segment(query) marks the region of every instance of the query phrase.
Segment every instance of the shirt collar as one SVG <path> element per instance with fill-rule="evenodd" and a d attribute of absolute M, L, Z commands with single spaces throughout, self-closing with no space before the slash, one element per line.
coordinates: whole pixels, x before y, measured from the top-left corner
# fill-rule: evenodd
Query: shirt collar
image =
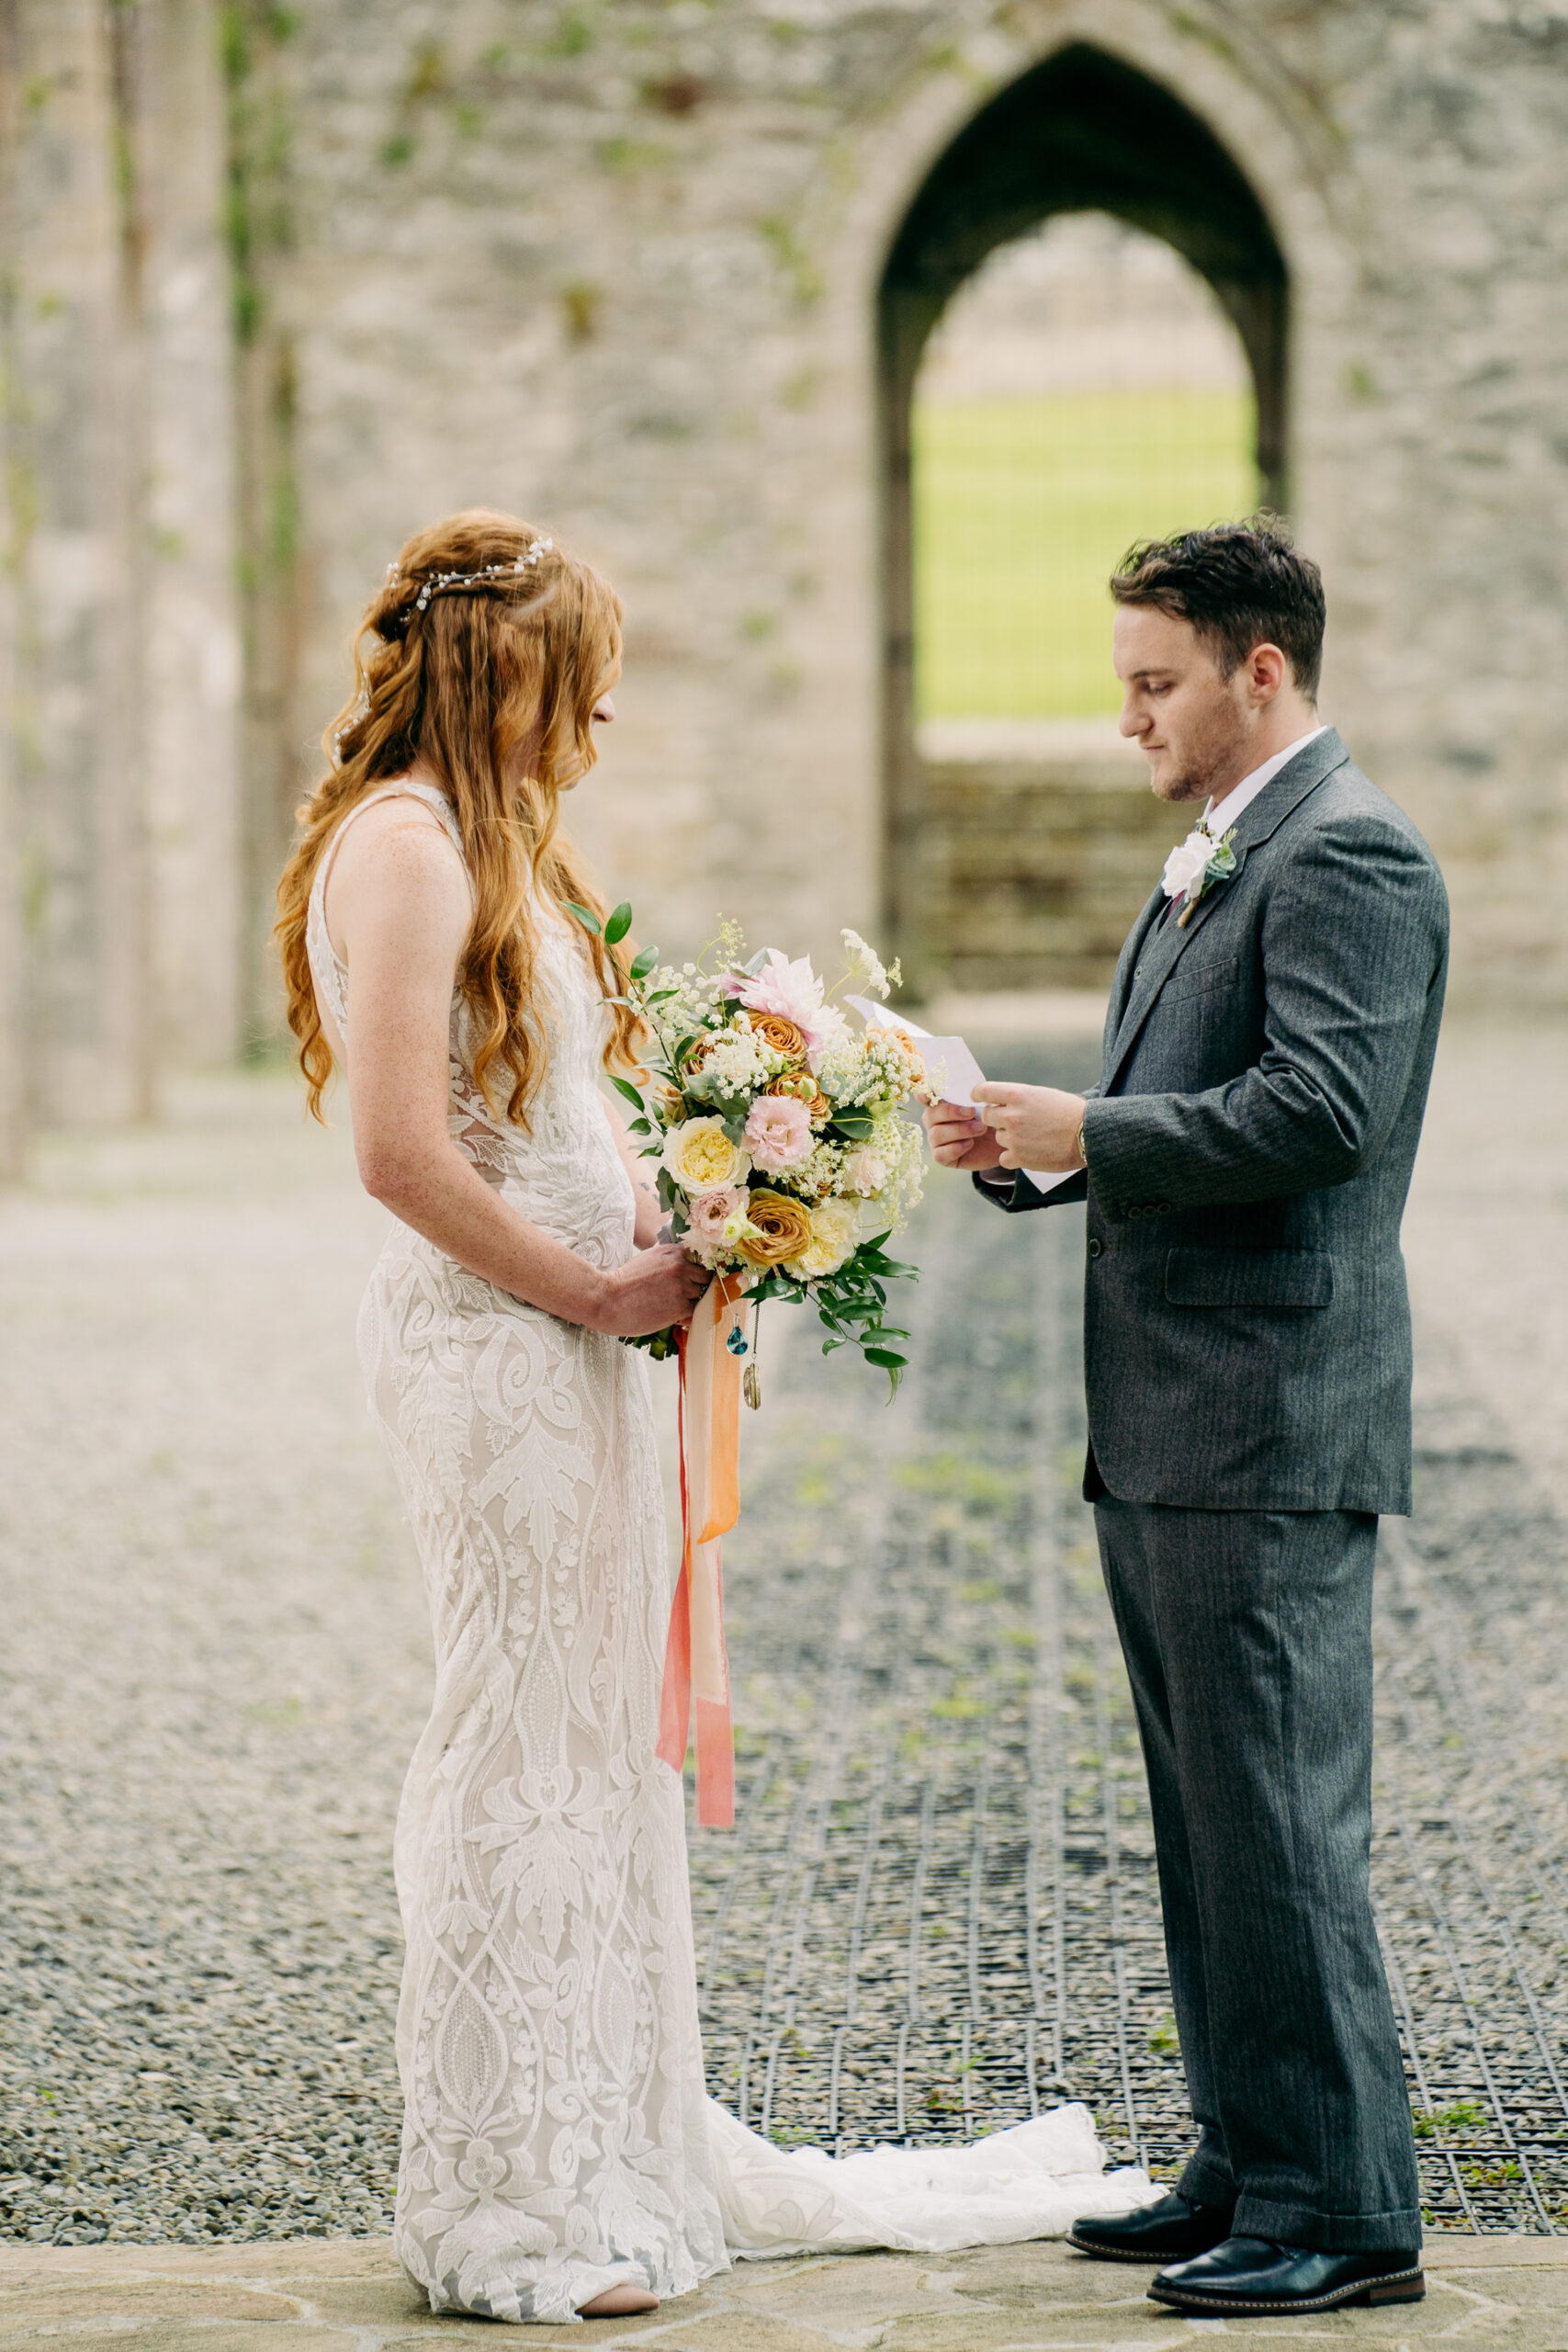
<path fill-rule="evenodd" d="M 1235 786 L 1217 803 L 1212 798 L 1204 809 L 1201 822 L 1211 831 L 1214 830 L 1212 820 L 1217 816 L 1221 818 L 1226 830 L 1235 823 L 1242 812 L 1307 744 L 1327 730 L 1325 722 L 1303 735 L 1252 772 Z"/>

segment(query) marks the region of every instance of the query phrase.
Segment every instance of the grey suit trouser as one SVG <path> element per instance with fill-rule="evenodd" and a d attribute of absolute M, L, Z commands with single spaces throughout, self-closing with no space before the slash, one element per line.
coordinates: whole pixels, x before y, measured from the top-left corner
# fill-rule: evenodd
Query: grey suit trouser
<path fill-rule="evenodd" d="M 1102 1566 L 1132 1683 L 1150 1789 L 1175 2017 L 1200 2143 L 1179 2184 L 1181 2194 L 1212 2205 L 1237 2199 L 1235 2233 L 1335 2253 L 1414 2247 L 1422 2242 L 1412 2125 L 1396 2027 L 1371 1910 L 1371 1590 L 1378 1521 L 1365 1513 L 1229 1511 L 1131 1503 L 1107 1497 L 1095 1504 Z"/>

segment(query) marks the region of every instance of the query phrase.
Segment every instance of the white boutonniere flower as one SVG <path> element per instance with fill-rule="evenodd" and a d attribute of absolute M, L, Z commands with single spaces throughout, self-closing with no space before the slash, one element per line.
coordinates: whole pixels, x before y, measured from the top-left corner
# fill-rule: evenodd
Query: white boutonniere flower
<path fill-rule="evenodd" d="M 1237 863 L 1233 846 L 1235 827 L 1218 841 L 1201 821 L 1168 856 L 1161 884 L 1167 898 L 1184 901 L 1178 922 L 1183 927 L 1211 883 L 1225 880 L 1235 870 Z"/>

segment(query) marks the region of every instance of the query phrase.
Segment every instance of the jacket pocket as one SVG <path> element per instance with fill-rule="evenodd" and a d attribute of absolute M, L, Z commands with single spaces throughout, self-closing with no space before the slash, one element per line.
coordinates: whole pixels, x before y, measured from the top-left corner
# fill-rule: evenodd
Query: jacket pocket
<path fill-rule="evenodd" d="M 1165 1295 L 1169 1304 L 1193 1307 L 1253 1306 L 1309 1309 L 1328 1307 L 1334 1295 L 1333 1259 L 1326 1251 L 1315 1250 L 1203 1250 L 1170 1249 L 1166 1259 Z"/>
<path fill-rule="evenodd" d="M 1211 992 L 1216 989 L 1239 989 L 1242 981 L 1243 957 L 1238 952 L 1198 956 L 1197 948 L 1187 948 L 1163 984 L 1156 1001 L 1172 1004 Z"/>

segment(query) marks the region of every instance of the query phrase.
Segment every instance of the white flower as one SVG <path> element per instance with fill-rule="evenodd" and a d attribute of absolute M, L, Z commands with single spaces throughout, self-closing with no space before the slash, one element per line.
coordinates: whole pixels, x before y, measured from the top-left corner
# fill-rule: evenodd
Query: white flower
<path fill-rule="evenodd" d="M 1168 854 L 1164 870 L 1163 888 L 1167 898 L 1174 899 L 1186 896 L 1199 884 L 1214 853 L 1215 844 L 1204 829 L 1198 827 Z"/>
<path fill-rule="evenodd" d="M 859 1203 L 833 1196 L 811 1211 L 812 1238 L 807 1246 L 791 1262 L 791 1271 L 809 1281 L 819 1279 L 835 1272 L 845 1263 L 859 1244 L 861 1218 Z"/>
<path fill-rule="evenodd" d="M 888 973 L 872 948 L 856 932 L 846 928 L 840 933 L 841 941 L 853 967 L 863 979 L 868 990 L 885 1000 L 888 996 L 890 984 Z"/>
<path fill-rule="evenodd" d="M 880 1193 L 887 1182 L 890 1170 L 887 1161 L 874 1150 L 863 1148 L 848 1153 L 843 1163 L 841 1179 L 846 1192 L 860 1195 L 871 1195 Z"/>
<path fill-rule="evenodd" d="M 719 1116 L 705 1116 L 688 1120 L 670 1129 L 666 1136 L 661 1160 L 678 1185 L 689 1194 L 708 1193 L 742 1183 L 750 1170 L 750 1155 L 729 1140 Z"/>

